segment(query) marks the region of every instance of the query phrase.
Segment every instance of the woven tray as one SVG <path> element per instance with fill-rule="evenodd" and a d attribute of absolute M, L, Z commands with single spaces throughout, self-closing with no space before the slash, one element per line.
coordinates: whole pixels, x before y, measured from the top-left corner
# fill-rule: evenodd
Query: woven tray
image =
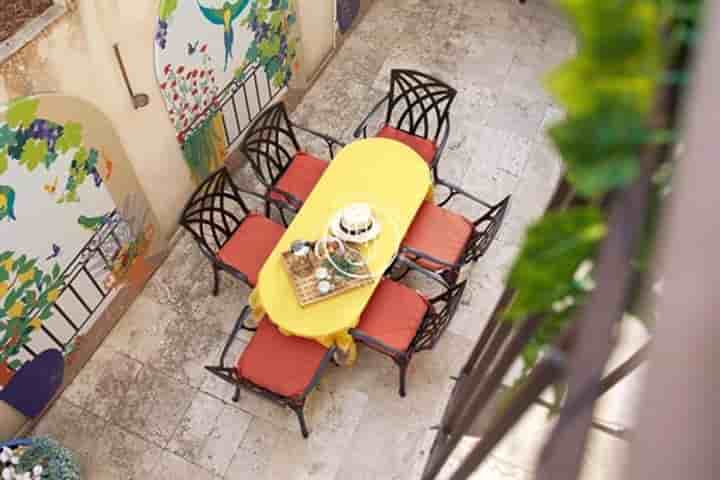
<path fill-rule="evenodd" d="M 303 265 L 293 253 L 288 251 L 282 254 L 282 262 L 293 284 L 299 304 L 304 307 L 341 294 L 348 291 L 373 283 L 373 279 L 369 277 L 360 279 L 344 277 L 331 267 L 327 268 L 330 273 L 330 280 L 334 287 L 330 292 L 324 294 L 320 292 L 317 286 L 318 282 L 314 275 L 316 269 L 324 265 L 325 260 L 317 258 L 312 250 L 308 255 L 309 264 Z M 364 266 L 354 273 L 360 275 L 369 275 L 368 266 Z"/>

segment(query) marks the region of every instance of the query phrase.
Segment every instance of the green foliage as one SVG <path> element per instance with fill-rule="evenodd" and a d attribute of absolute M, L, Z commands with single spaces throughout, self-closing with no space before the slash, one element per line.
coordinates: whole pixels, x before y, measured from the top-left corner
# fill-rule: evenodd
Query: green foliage
<path fill-rule="evenodd" d="M 560 0 L 561 4 L 575 24 L 580 48 L 578 56 L 562 65 L 548 77 L 548 87 L 568 113 L 567 119 L 552 128 L 551 135 L 566 162 L 569 180 L 576 188 L 580 195 L 592 197 L 626 185 L 636 177 L 639 151 L 650 135 L 647 122 L 661 70 L 660 10 L 653 0 L 641 0 L 630 2 L 604 2 L 597 0 Z"/>
<path fill-rule="evenodd" d="M 27 128 L 35 118 L 39 103 L 38 99 L 23 97 L 9 103 L 6 116 L 8 125 L 13 129 L 22 128 Z"/>
<path fill-rule="evenodd" d="M 507 281 L 517 292 L 516 299 L 505 315 L 506 320 L 518 323 L 535 314 L 544 314 L 544 322 L 523 353 L 525 376 L 536 363 L 543 349 L 565 329 L 594 286 L 591 280 L 578 278 L 578 268 L 594 258 L 607 229 L 606 221 L 596 204 L 608 194 L 631 183 L 639 174 L 639 156 L 643 147 L 651 143 L 675 141 L 673 132 L 653 130 L 650 121 L 657 90 L 663 81 L 687 82 L 687 72 L 668 72 L 668 68 L 679 49 L 696 40 L 696 23 L 701 11 L 701 0 L 636 0 L 625 2 L 610 2 L 603 0 L 557 0 L 574 25 L 578 38 L 578 55 L 557 68 L 547 79 L 547 87 L 567 113 L 566 118 L 548 130 L 565 163 L 566 177 L 580 197 L 586 198 L 591 206 L 548 214 L 530 229 L 525 243 Z M 632 262 L 637 277 L 641 278 L 648 268 L 664 193 L 668 188 L 668 175 L 662 175 L 653 189 L 650 209 L 640 255 Z M 635 284 L 630 296 L 637 296 L 639 284 Z"/>
<path fill-rule="evenodd" d="M 593 255 L 600 242 L 604 237 L 606 228 L 602 213 L 596 207 L 581 207 L 547 215 L 530 229 L 522 249 L 508 279 L 509 286 L 517 290 L 516 298 L 506 315 L 509 320 L 521 320 L 534 313 L 551 312 L 554 304 L 573 292 L 573 276 L 582 262 Z"/>
<path fill-rule="evenodd" d="M 292 77 L 294 64 L 297 54 L 297 40 L 293 30 L 296 19 L 294 12 L 294 4 L 288 0 L 282 0 L 271 2 L 267 0 L 258 0 L 252 4 L 248 16 L 241 21 L 242 25 L 249 26 L 255 35 L 248 49 L 242 66 L 236 70 L 236 76 L 242 77 L 249 66 L 255 63 L 260 63 L 263 67 L 275 86 L 280 88 L 286 85 Z"/>
<path fill-rule="evenodd" d="M 26 449 L 22 453 L 17 469 L 20 473 L 31 472 L 36 465 L 41 465 L 43 468 L 43 478 L 55 480 L 80 480 L 81 476 L 80 465 L 74 453 L 69 450 L 53 439 L 46 437 L 33 438 L 32 444 Z"/>

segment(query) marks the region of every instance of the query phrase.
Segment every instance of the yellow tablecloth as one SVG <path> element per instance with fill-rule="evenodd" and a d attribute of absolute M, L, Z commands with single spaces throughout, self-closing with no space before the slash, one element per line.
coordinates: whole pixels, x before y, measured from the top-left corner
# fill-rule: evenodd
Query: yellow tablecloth
<path fill-rule="evenodd" d="M 390 263 L 423 200 L 432 195 L 432 177 L 426 162 L 412 149 L 394 140 L 376 138 L 357 141 L 343 148 L 329 166 L 261 270 L 256 287 L 249 298 L 256 320 L 265 314 L 285 333 L 313 339 L 328 347 L 336 345 L 348 355 L 348 363 L 352 363 L 356 355 L 354 341 L 347 331 L 357 325 L 360 316 L 380 280 L 379 275 L 373 284 L 353 290 L 305 307 L 301 307 L 280 257 L 295 240 L 315 240 L 323 236 L 333 215 L 341 208 L 355 202 L 365 202 L 370 204 L 382 227 L 380 235 L 371 243 L 368 263 L 372 272 L 379 273 Z"/>

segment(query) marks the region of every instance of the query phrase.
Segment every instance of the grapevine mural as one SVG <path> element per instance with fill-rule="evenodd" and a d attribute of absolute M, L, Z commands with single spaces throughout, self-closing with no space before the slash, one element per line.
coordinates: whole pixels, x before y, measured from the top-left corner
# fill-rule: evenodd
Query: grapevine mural
<path fill-rule="evenodd" d="M 76 338 L 90 328 L 103 310 L 102 301 L 133 278 L 135 269 L 147 270 L 146 256 L 165 247 L 155 240 L 155 219 L 149 210 L 119 141 L 105 116 L 82 100 L 60 95 L 47 95 L 14 100 L 0 110 L 0 302 L 0 388 L 24 361 L 46 348 L 64 348 L 66 354 L 71 352 Z M 82 308 L 81 302 L 100 307 L 90 314 Z M 71 321 L 78 329 L 68 329 Z"/>
<path fill-rule="evenodd" d="M 275 88 L 283 88 L 288 84 L 297 68 L 298 35 L 295 28 L 296 20 L 294 0 L 161 0 L 155 42 L 156 71 L 162 95 L 187 163 L 195 180 L 201 181 L 225 160 L 223 115 L 220 109 L 220 97 L 225 88 L 235 82 L 243 82 L 257 66 Z M 254 99 L 257 92 L 248 91 L 249 98 Z M 252 81 L 249 88 L 257 88 Z"/>

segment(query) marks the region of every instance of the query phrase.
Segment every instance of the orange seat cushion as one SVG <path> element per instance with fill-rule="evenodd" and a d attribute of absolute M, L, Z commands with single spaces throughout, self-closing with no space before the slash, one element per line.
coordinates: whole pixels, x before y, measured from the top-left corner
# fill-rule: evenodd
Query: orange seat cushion
<path fill-rule="evenodd" d="M 450 211 L 427 201 L 422 205 L 412 223 L 403 241 L 404 246 L 420 251 L 437 259 L 452 264 L 458 261 L 467 244 L 474 230 L 473 224 L 463 216 Z M 439 270 L 444 268 L 442 264 L 419 258 L 416 263 L 431 270 Z"/>
<path fill-rule="evenodd" d="M 399 141 L 416 151 L 429 165 L 432 165 L 437 148 L 433 142 L 427 139 L 417 136 L 408 133 L 390 126 L 385 125 L 378 133 L 377 137 L 392 139 Z"/>
<path fill-rule="evenodd" d="M 328 163 L 323 160 L 304 152 L 298 152 L 291 161 L 286 170 L 279 179 L 275 185 L 279 189 L 289 193 L 296 197 L 301 201 L 304 202 L 310 194 L 327 167 Z M 271 192 L 270 197 L 275 200 L 286 202 L 285 197 L 277 192 Z"/>
<path fill-rule="evenodd" d="M 429 307 L 428 301 L 414 290 L 402 284 L 383 278 L 361 316 L 360 321 L 356 329 L 369 336 L 398 351 L 406 351 L 416 334 Z"/>
<path fill-rule="evenodd" d="M 239 358 L 236 365 L 236 370 L 239 376 L 274 393 L 287 397 L 293 397 L 301 395 L 311 383 L 314 376 L 318 370 L 328 350 L 317 342 L 299 337 L 293 336 L 286 336 L 279 331 L 266 316 L 261 321 L 256 332 Z"/>
<path fill-rule="evenodd" d="M 286 230 L 283 226 L 261 215 L 250 213 L 241 223 L 236 231 L 220 250 L 217 256 L 224 263 L 231 266 L 242 273 L 246 275 L 251 285 L 256 285 L 258 275 L 264 263 Z"/>

